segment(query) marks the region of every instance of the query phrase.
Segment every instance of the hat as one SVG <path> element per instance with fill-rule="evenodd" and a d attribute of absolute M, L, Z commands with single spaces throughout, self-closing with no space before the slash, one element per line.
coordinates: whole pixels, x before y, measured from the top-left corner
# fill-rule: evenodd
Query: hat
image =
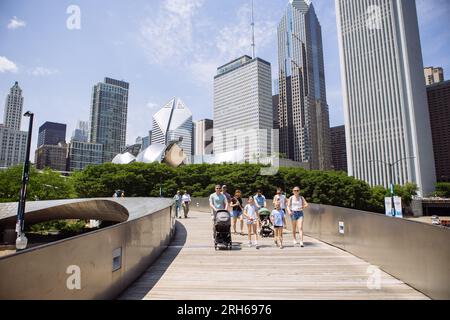
<path fill-rule="evenodd" d="M 222 188 L 227 188 L 227 186 L 225 185 L 223 185 Z"/>

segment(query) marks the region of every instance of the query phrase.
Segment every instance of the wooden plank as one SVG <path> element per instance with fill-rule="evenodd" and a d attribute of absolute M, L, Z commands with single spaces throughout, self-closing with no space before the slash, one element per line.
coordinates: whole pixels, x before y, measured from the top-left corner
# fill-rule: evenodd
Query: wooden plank
<path fill-rule="evenodd" d="M 370 264 L 341 250 L 311 238 L 305 238 L 305 248 L 293 247 L 291 232 L 285 231 L 285 249 L 281 250 L 275 246 L 273 239 L 260 239 L 261 249 L 247 248 L 247 236 L 233 236 L 234 244 L 234 251 L 215 251 L 213 246 L 211 218 L 207 213 L 191 212 L 190 219 L 179 220 L 176 237 L 172 244 L 154 264 L 129 288 L 123 293 L 120 299 L 127 300 L 143 299 L 148 300 L 238 300 L 242 299 L 263 300 L 324 300 L 429 299 L 424 295 L 384 272 L 380 272 L 380 289 L 370 289 L 368 285 Z"/>

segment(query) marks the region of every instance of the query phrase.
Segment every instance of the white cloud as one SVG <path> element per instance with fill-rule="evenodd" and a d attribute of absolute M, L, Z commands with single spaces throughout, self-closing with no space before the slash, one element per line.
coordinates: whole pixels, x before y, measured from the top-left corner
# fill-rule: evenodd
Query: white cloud
<path fill-rule="evenodd" d="M 10 72 L 15 73 L 18 71 L 17 65 L 16 64 L 5 57 L 4 56 L 0 56 L 0 73 Z"/>
<path fill-rule="evenodd" d="M 49 76 L 57 74 L 59 74 L 59 70 L 55 69 L 51 69 L 42 67 L 37 67 L 33 69 L 32 69 L 30 73 L 34 76 Z"/>
<path fill-rule="evenodd" d="M 247 3 L 238 8 L 235 19 L 230 19 L 222 28 L 218 27 L 216 22 L 208 21 L 209 17 L 202 16 L 200 11 L 205 0 L 168 0 L 161 5 L 157 14 L 141 23 L 139 39 L 151 64 L 159 65 L 165 67 L 172 66 L 181 67 L 189 74 L 190 80 L 202 86 L 211 87 L 217 67 L 245 54 L 251 54 L 251 30 L 250 25 L 251 9 L 249 4 Z M 262 51 L 269 45 L 276 43 L 276 21 L 268 21 L 267 17 L 257 21 L 255 33 L 256 43 L 256 52 Z"/>
<path fill-rule="evenodd" d="M 26 25 L 26 22 L 19 19 L 15 16 L 10 20 L 10 21 L 7 27 L 9 29 L 16 29 L 27 26 Z"/>
<path fill-rule="evenodd" d="M 195 44 L 193 40 L 194 17 L 203 4 L 204 0 L 168 0 L 163 2 L 156 17 L 152 17 L 141 23 L 140 32 L 140 40 L 147 52 L 147 56 L 152 64 L 180 63 L 189 53 L 193 52 L 195 48 Z"/>
<path fill-rule="evenodd" d="M 150 101 L 150 102 L 147 103 L 146 107 L 151 110 L 156 109 L 160 107 L 159 104 Z"/>

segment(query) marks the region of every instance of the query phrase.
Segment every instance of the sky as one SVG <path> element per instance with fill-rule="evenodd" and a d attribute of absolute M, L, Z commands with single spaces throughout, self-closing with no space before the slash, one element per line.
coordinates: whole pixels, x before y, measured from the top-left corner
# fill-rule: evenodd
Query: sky
<path fill-rule="evenodd" d="M 36 148 L 38 127 L 47 121 L 66 123 L 68 127 L 67 136 L 69 140 L 78 120 L 89 120 L 92 87 L 106 77 L 127 81 L 130 85 L 128 118 L 127 143 L 132 144 L 138 136 L 146 136 L 151 128 L 153 114 L 174 97 L 180 97 L 194 113 L 194 121 L 213 117 L 213 78 L 218 67 L 244 54 L 251 55 L 251 0 L 69 0 L 0 0 L 0 122 L 3 121 L 3 102 L 15 81 L 19 82 L 25 99 L 24 109 L 35 112 L 35 126 L 32 149 Z M 425 66 L 441 66 L 450 74 L 450 0 L 416 0 Z M 332 126 L 344 124 L 335 9 L 333 0 L 312 0 L 322 28 L 328 104 L 330 108 L 330 121 Z M 273 79 L 277 78 L 277 25 L 285 11 L 289 0 L 255 0 L 256 55 L 272 63 Z M 74 4 L 79 10 L 79 26 L 73 10 Z M 22 128 L 26 130 L 28 121 L 22 120 Z"/>

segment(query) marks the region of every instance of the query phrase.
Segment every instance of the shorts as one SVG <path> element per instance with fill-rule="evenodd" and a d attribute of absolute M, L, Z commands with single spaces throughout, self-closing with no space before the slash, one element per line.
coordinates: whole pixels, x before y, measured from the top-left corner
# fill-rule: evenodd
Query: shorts
<path fill-rule="evenodd" d="M 284 229 L 284 226 L 274 226 L 275 229 Z"/>
<path fill-rule="evenodd" d="M 232 211 L 231 214 L 231 218 L 240 218 L 243 214 L 243 212 L 241 211 Z"/>
<path fill-rule="evenodd" d="M 256 220 L 248 220 L 246 221 L 247 225 L 255 225 L 256 224 Z"/>
<path fill-rule="evenodd" d="M 294 211 L 292 215 L 291 216 L 291 220 L 293 221 L 297 221 L 304 218 L 304 212 L 302 211 Z"/>

